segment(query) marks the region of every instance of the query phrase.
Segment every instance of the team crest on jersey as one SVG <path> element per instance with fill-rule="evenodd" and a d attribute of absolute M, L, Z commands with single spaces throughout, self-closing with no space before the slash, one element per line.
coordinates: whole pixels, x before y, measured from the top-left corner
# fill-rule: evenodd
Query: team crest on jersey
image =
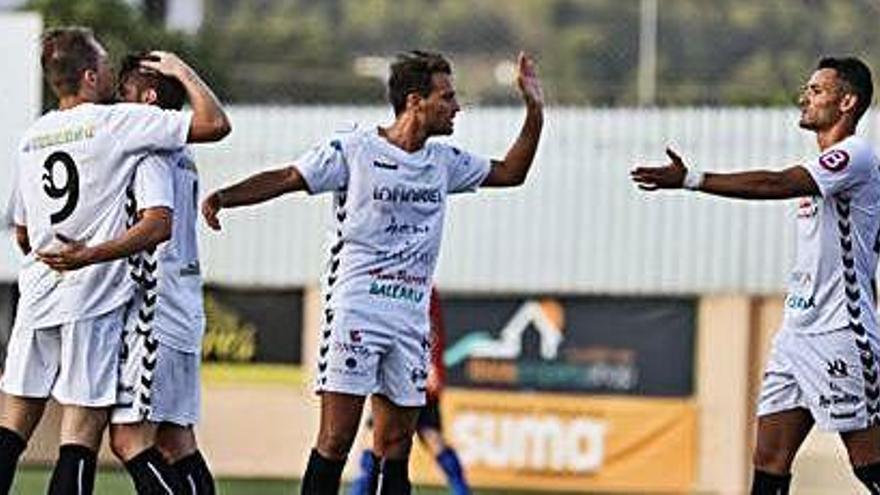
<path fill-rule="evenodd" d="M 848 164 L 850 160 L 850 156 L 845 150 L 839 149 L 835 149 L 822 154 L 819 159 L 819 162 L 822 167 L 832 172 L 837 172 L 843 170 Z"/>

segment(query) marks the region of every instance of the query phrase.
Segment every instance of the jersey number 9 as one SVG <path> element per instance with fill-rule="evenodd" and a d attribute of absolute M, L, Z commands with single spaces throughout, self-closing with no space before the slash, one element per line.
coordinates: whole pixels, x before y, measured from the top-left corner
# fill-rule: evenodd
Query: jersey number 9
<path fill-rule="evenodd" d="M 62 208 L 50 215 L 50 220 L 53 225 L 61 222 L 68 218 L 73 212 L 78 202 L 79 188 L 79 180 L 77 168 L 75 163 L 70 155 L 62 151 L 58 151 L 51 154 L 44 163 L 45 172 L 42 177 L 43 183 L 43 189 L 50 198 L 55 199 L 66 198 L 65 202 Z M 59 162 L 65 171 L 66 181 L 62 187 L 58 187 L 55 182 L 55 171 Z"/>

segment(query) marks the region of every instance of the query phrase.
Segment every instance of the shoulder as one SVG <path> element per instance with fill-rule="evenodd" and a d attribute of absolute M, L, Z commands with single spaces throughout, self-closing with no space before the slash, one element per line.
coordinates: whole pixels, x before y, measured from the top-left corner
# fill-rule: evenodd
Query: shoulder
<path fill-rule="evenodd" d="M 819 155 L 817 160 L 819 165 L 832 172 L 837 172 L 849 168 L 857 168 L 872 167 L 876 161 L 876 155 L 872 146 L 866 139 L 856 136 L 850 136 L 825 150 Z"/>
<path fill-rule="evenodd" d="M 328 142 L 330 146 L 340 152 L 367 145 L 370 141 L 370 133 L 366 128 L 355 123 L 346 123 L 332 132 L 328 139 Z"/>

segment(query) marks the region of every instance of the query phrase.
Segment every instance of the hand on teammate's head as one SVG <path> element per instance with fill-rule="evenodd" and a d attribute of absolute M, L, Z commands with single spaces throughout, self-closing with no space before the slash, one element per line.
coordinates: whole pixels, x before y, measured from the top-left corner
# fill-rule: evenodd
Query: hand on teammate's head
<path fill-rule="evenodd" d="M 647 191 L 654 191 L 660 189 L 677 189 L 683 187 L 685 177 L 687 173 L 687 169 L 681 157 L 671 148 L 667 147 L 666 153 L 671 162 L 666 165 L 659 167 L 653 167 L 639 166 L 631 171 L 631 178 L 637 185 L 641 189 Z"/>
<path fill-rule="evenodd" d="M 177 55 L 171 52 L 161 51 L 152 51 L 140 59 L 140 66 L 149 70 L 154 70 L 164 75 L 175 77 L 179 77 L 188 67 Z"/>

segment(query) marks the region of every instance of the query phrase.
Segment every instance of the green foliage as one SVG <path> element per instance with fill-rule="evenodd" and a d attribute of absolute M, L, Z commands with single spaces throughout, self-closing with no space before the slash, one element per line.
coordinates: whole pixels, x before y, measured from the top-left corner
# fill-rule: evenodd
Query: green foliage
<path fill-rule="evenodd" d="M 24 8 L 40 12 L 43 17 L 45 28 L 70 25 L 79 25 L 91 28 L 109 52 L 111 59 L 118 61 L 127 53 L 139 51 L 162 50 L 175 52 L 194 67 L 211 84 L 213 89 L 222 97 L 227 96 L 225 88 L 225 69 L 221 68 L 212 43 L 213 33 L 209 31 L 195 37 L 166 30 L 162 24 L 146 19 L 141 11 L 132 7 L 123 0 L 31 0 Z M 43 93 L 51 98 L 51 92 L 47 88 Z M 45 106 L 54 106 L 54 101 L 48 100 Z"/>
<path fill-rule="evenodd" d="M 356 74 L 355 63 L 362 56 L 390 57 L 399 52 L 417 48 L 439 50 L 449 55 L 455 66 L 457 86 L 465 102 L 517 103 L 517 92 L 495 80 L 494 71 L 500 62 L 512 60 L 521 48 L 536 55 L 549 100 L 559 104 L 630 105 L 636 103 L 641 0 L 205 0 L 206 20 L 196 38 L 167 32 L 121 0 L 32 0 L 30 5 L 44 13 L 48 25 L 75 23 L 93 26 L 115 55 L 127 50 L 161 47 L 183 53 L 227 100 L 240 103 L 384 103 L 384 80 Z M 880 62 L 880 31 L 874 26 L 880 6 L 875 0 L 659 0 L 657 98 L 660 105 L 740 104 L 745 105 L 787 105 L 820 56 L 830 54 L 856 54 L 875 66 Z"/>
<path fill-rule="evenodd" d="M 202 356 L 205 361 L 246 362 L 253 360 L 256 349 L 256 327 L 249 323 L 243 322 L 235 312 L 224 306 L 210 295 L 206 293 L 204 303 L 206 318 L 206 329 L 202 349 Z"/>

